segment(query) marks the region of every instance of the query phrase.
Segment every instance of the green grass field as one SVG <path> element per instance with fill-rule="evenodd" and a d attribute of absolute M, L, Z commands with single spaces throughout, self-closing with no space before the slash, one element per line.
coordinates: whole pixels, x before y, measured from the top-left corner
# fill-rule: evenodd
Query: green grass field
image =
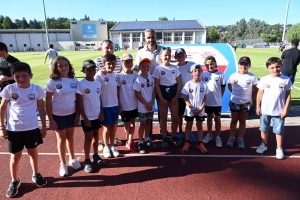
<path fill-rule="evenodd" d="M 243 56 L 250 56 L 252 64 L 250 71 L 258 76 L 259 78 L 269 73 L 266 69 L 265 64 L 268 58 L 275 56 L 280 57 L 281 53 L 279 53 L 277 48 L 251 48 L 247 49 L 237 49 L 236 55 L 237 59 Z M 49 78 L 50 71 L 48 68 L 48 64 L 43 64 L 45 51 L 38 54 L 35 52 L 23 52 L 13 53 L 9 53 L 21 61 L 26 62 L 32 67 L 33 74 L 33 78 L 32 83 L 38 84 L 43 88 Z M 73 52 L 63 51 L 58 54 L 68 58 L 75 69 L 76 77 L 81 77 L 85 75 L 80 71 L 82 62 L 86 59 L 94 59 L 103 53 L 99 51 L 89 51 Z M 292 104 L 300 104 L 300 73 L 298 73 L 295 80 L 295 87 L 292 91 Z M 137 51 L 135 50 L 131 51 L 123 51 L 115 52 L 115 55 L 120 56 L 125 53 L 131 53 L 135 59 Z"/>

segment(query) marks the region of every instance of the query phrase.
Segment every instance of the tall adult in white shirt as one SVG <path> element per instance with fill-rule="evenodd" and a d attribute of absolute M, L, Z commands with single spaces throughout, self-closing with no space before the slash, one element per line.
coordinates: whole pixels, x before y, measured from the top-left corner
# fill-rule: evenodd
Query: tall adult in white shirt
<path fill-rule="evenodd" d="M 49 69 L 51 69 L 52 63 L 54 59 L 58 56 L 58 53 L 56 49 L 55 50 L 53 44 L 51 44 L 50 43 L 49 48 L 46 52 L 44 59 L 44 63 L 45 65 L 48 55 L 49 57 Z"/>

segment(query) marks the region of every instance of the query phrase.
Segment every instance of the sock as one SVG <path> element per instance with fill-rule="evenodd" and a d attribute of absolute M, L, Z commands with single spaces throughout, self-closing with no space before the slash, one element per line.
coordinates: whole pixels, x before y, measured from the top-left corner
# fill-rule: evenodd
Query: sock
<path fill-rule="evenodd" d="M 233 139 L 234 138 L 235 139 L 234 135 L 233 138 L 231 135 L 230 138 Z"/>
<path fill-rule="evenodd" d="M 216 136 L 216 139 L 220 139 L 220 137 L 218 136 Z"/>
<path fill-rule="evenodd" d="M 139 139 L 138 144 L 143 144 L 144 141 L 142 140 L 141 142 Z"/>
<path fill-rule="evenodd" d="M 150 137 L 145 137 L 144 140 L 146 142 L 150 140 Z"/>
<path fill-rule="evenodd" d="M 243 140 L 243 138 L 238 137 L 239 140 Z"/>
<path fill-rule="evenodd" d="M 267 148 L 267 144 L 265 143 L 264 144 Z"/>

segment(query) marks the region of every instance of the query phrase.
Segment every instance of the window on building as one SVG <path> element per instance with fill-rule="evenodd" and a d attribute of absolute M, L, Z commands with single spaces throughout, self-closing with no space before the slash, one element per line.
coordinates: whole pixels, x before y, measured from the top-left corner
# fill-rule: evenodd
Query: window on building
<path fill-rule="evenodd" d="M 125 42 L 130 42 L 130 34 L 128 33 L 123 33 L 122 36 L 122 41 Z"/>
<path fill-rule="evenodd" d="M 140 33 L 138 32 L 136 33 L 132 33 L 132 38 L 133 42 L 140 42 Z"/>
<path fill-rule="evenodd" d="M 177 41 L 182 41 L 182 32 L 174 32 L 174 40 Z"/>
<path fill-rule="evenodd" d="M 192 41 L 193 39 L 193 32 L 185 32 L 185 41 Z"/>
<path fill-rule="evenodd" d="M 164 34 L 164 41 L 172 41 L 172 33 L 170 32 L 164 32 L 163 36 Z"/>

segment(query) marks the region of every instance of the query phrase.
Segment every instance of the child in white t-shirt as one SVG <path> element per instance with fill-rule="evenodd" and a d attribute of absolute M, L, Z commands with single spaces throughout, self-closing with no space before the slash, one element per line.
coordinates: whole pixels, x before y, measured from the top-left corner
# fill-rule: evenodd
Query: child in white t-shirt
<path fill-rule="evenodd" d="M 156 144 L 151 141 L 149 135 L 150 130 L 153 117 L 154 109 L 154 102 L 156 93 L 154 88 L 155 86 L 153 77 L 149 74 L 151 63 L 150 59 L 145 58 L 140 60 L 139 67 L 141 74 L 137 78 L 134 83 L 133 88 L 135 90 L 135 94 L 138 100 L 138 113 L 140 124 L 139 131 L 138 129 L 139 136 L 139 140 L 137 146 L 138 152 L 142 153 L 146 153 L 144 146 L 144 144 L 151 148 L 155 148 Z"/>
<path fill-rule="evenodd" d="M 284 126 L 284 122 L 288 112 L 288 108 L 290 104 L 291 96 L 290 92 L 293 87 L 292 83 L 289 78 L 285 76 L 280 74 L 280 69 L 282 65 L 281 59 L 276 57 L 270 57 L 266 63 L 267 70 L 271 73 L 269 75 L 262 77 L 257 85 L 258 89 L 256 105 L 256 113 L 261 116 L 260 119 L 260 127 L 262 143 L 257 149 L 256 152 L 260 154 L 267 150 L 267 145 L 268 133 L 270 126 L 271 118 L 273 121 L 273 131 L 276 136 L 277 147 L 276 152 L 276 159 L 284 159 L 284 153 L 282 147 L 283 142 Z"/>
<path fill-rule="evenodd" d="M 231 92 L 231 99 L 229 105 L 231 112 L 230 133 L 230 137 L 227 143 L 227 146 L 233 146 L 235 141 L 236 127 L 238 120 L 239 122 L 239 136 L 237 140 L 238 148 L 245 148 L 244 140 L 243 139 L 246 128 L 246 120 L 251 106 L 252 94 L 257 94 L 257 89 L 256 85 L 258 82 L 258 78 L 253 74 L 248 71 L 251 65 L 251 61 L 249 57 L 244 56 L 239 59 L 238 66 L 238 72 L 234 73 L 229 77 L 228 84 L 228 88 Z"/>
<path fill-rule="evenodd" d="M 189 61 L 185 61 L 186 57 L 187 59 L 186 51 L 182 48 L 177 48 L 175 52 L 175 58 L 177 61 L 178 62 L 177 67 L 181 75 L 180 74 L 181 84 L 181 90 L 187 82 L 191 80 L 193 77 L 191 76 L 190 67 L 196 63 Z M 184 132 L 182 128 L 183 122 L 183 118 L 185 110 L 186 105 L 184 100 L 184 96 L 181 92 L 180 95 L 178 99 L 178 125 L 179 131 L 177 135 L 179 141 L 182 141 Z M 192 142 L 196 142 L 197 140 L 193 134 L 194 133 L 190 132 L 190 139 Z"/>
<path fill-rule="evenodd" d="M 32 78 L 32 73 L 30 67 L 27 63 L 17 62 L 12 65 L 10 70 L 13 77 L 16 82 L 7 86 L 1 91 L 0 95 L 2 98 L 0 109 L 0 137 L 3 139 L 8 139 L 8 147 L 10 155 L 10 172 L 12 180 L 7 191 L 6 196 L 11 197 L 15 196 L 18 192 L 18 188 L 21 183 L 18 174 L 20 167 L 20 162 L 22 155 L 22 151 L 25 145 L 31 161 L 30 163 L 33 171 L 32 177 L 32 181 L 35 182 L 38 187 L 46 186 L 47 182 L 38 171 L 38 151 L 37 146 L 43 143 L 43 140 L 46 136 L 46 126 L 45 111 L 43 101 L 45 95 L 43 89 L 39 86 L 30 83 L 30 79 Z M 42 125 L 41 130 L 39 129 L 38 120 L 36 113 L 37 107 L 39 112 Z"/>
<path fill-rule="evenodd" d="M 205 83 L 201 81 L 202 69 L 201 65 L 193 64 L 190 69 L 193 79 L 187 82 L 181 92 L 184 96 L 185 104 L 186 102 L 185 118 L 186 122 L 185 135 L 185 141 L 184 145 L 182 149 L 184 151 L 188 151 L 190 147 L 190 142 L 189 133 L 191 132 L 194 119 L 196 119 L 197 135 L 198 141 L 197 148 L 203 153 L 208 152 L 203 143 L 202 144 L 203 130 L 202 123 L 205 119 L 205 113 L 204 111 L 207 100 L 207 94 L 209 91 Z"/>
<path fill-rule="evenodd" d="M 138 75 L 137 73 L 131 70 L 131 69 L 133 65 L 133 58 L 131 54 L 124 54 L 121 58 L 123 66 L 123 70 L 118 74 L 117 73 L 118 83 L 118 89 L 120 101 L 119 106 L 119 110 L 121 110 L 120 114 L 123 122 L 124 122 L 124 130 L 125 130 L 128 141 L 126 143 L 125 147 L 129 149 L 133 152 L 137 150 L 134 144 L 133 140 L 133 136 L 135 128 L 135 118 L 138 118 L 137 101 L 138 101 L 135 95 L 135 91 L 133 89 L 133 85 Z"/>
<path fill-rule="evenodd" d="M 180 146 L 182 142 L 177 139 L 178 116 L 178 100 L 180 93 L 181 86 L 180 73 L 177 67 L 170 64 L 171 56 L 171 47 L 162 47 L 161 49 L 160 56 L 163 63 L 155 68 L 153 74 L 155 84 L 155 88 L 158 100 L 160 116 L 160 127 L 163 135 L 162 144 L 163 147 L 167 147 L 169 146 L 167 138 L 167 120 L 168 108 L 170 108 L 172 121 L 172 135 L 171 142 L 176 146 Z"/>
<path fill-rule="evenodd" d="M 221 131 L 221 119 L 222 101 L 222 97 L 224 93 L 226 85 L 226 81 L 225 78 L 224 73 L 223 73 L 217 69 L 217 63 L 215 57 L 211 56 L 209 56 L 205 58 L 204 63 L 207 69 L 207 71 L 203 73 L 202 77 L 201 75 L 201 80 L 207 84 L 209 91 L 207 95 L 207 102 L 205 107 L 205 111 L 207 114 L 207 129 L 208 133 L 203 139 L 203 143 L 207 143 L 212 140 L 212 120 L 214 117 L 215 125 L 216 137 L 215 141 L 217 147 L 222 147 L 222 141 L 220 137 Z"/>
<path fill-rule="evenodd" d="M 107 163 L 99 157 L 98 152 L 98 140 L 99 142 L 98 134 L 99 128 L 102 127 L 102 122 L 104 118 L 103 109 L 102 111 L 100 96 L 101 98 L 101 82 L 94 79 L 96 72 L 96 63 L 92 60 L 85 60 L 82 65 L 82 72 L 85 73 L 86 77 L 80 81 L 78 83 L 76 90 L 76 100 L 77 106 L 81 116 L 81 122 L 82 128 L 84 132 L 84 151 L 85 157 L 84 166 L 84 170 L 89 173 L 93 171 L 92 164 L 90 160 L 90 149 L 92 143 L 93 149 L 93 162 L 98 164 L 102 166 Z"/>
<path fill-rule="evenodd" d="M 117 129 L 118 121 L 119 108 L 118 89 L 117 74 L 114 70 L 116 65 L 116 56 L 113 54 L 105 54 L 103 58 L 105 69 L 104 71 L 98 71 L 95 76 L 95 80 L 101 81 L 102 89 L 101 99 L 104 115 L 104 119 L 102 123 L 104 127 L 103 134 L 103 138 L 105 147 L 103 149 L 103 155 L 107 158 L 112 157 L 111 152 L 112 152 L 114 157 L 118 157 L 119 153 L 117 149 L 114 145 L 114 142 Z"/>
<path fill-rule="evenodd" d="M 49 122 L 49 127 L 51 130 L 55 130 L 56 134 L 57 141 L 57 145 L 60 161 L 60 168 L 59 172 L 60 176 L 64 176 L 68 175 L 68 170 L 65 157 L 66 155 L 66 148 L 68 149 L 69 155 L 69 165 L 73 167 L 73 169 L 77 169 L 82 168 L 80 164 L 76 159 L 74 153 L 74 132 L 75 126 L 79 121 L 79 113 L 76 113 L 76 87 L 78 82 L 75 76 L 74 70 L 68 59 L 62 56 L 57 56 L 53 62 L 50 78 L 46 84 L 45 88 L 46 94 L 46 109 L 48 114 Z"/>

